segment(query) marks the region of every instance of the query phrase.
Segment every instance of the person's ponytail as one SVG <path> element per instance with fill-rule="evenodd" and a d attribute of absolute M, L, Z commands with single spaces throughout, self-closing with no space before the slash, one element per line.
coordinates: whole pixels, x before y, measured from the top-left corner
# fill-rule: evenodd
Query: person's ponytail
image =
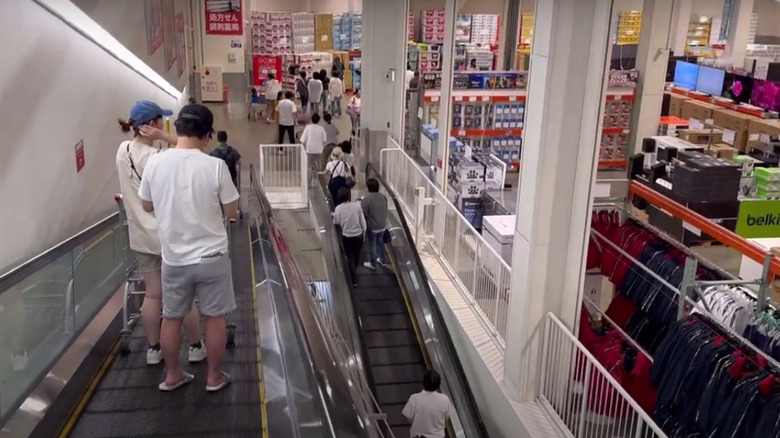
<path fill-rule="evenodd" d="M 135 123 L 133 119 L 131 118 L 126 121 L 120 118 L 117 119 L 117 120 L 123 133 L 127 133 L 131 131 Z"/>

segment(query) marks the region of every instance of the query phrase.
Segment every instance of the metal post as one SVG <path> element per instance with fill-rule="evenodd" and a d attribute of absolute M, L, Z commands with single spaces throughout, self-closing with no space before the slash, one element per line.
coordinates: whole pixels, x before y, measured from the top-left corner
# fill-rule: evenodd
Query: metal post
<path fill-rule="evenodd" d="M 592 362 L 588 360 L 586 365 L 585 372 L 585 376 L 583 384 L 584 385 L 583 392 L 581 399 L 580 414 L 579 416 L 577 432 L 575 436 L 578 437 L 583 437 L 588 402 L 590 379 L 591 381 L 592 367 Z"/>
<path fill-rule="evenodd" d="M 66 294 L 64 322 L 64 330 L 65 334 L 71 334 L 75 333 L 75 301 L 74 270 L 71 270 L 71 278 L 69 281 Z"/>
<path fill-rule="evenodd" d="M 762 272 L 761 282 L 758 291 L 757 304 L 754 310 L 757 316 L 759 314 L 767 307 L 767 300 L 770 284 L 770 270 L 773 257 L 771 253 L 767 253 L 765 256 Z"/>
<path fill-rule="evenodd" d="M 425 191 L 424 187 L 417 187 L 414 189 L 415 197 L 415 238 L 417 247 L 421 248 L 421 242 L 420 238 L 421 234 L 421 229 L 423 225 L 423 221 L 425 204 Z"/>
<path fill-rule="evenodd" d="M 696 272 L 698 265 L 698 263 L 696 259 L 692 257 L 687 257 L 685 263 L 678 301 L 678 308 L 677 319 L 679 320 L 684 318 L 684 312 L 686 299 L 691 295 L 691 289 L 695 286 Z"/>

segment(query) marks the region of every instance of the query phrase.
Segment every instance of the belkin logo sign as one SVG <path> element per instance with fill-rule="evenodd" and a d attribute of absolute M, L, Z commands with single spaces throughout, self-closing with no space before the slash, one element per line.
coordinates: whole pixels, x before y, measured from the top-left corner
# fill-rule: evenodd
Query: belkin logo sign
<path fill-rule="evenodd" d="M 780 237 L 780 201 L 776 200 L 743 200 L 740 204 L 739 216 L 737 222 L 736 233 L 743 237 L 748 238 Z"/>

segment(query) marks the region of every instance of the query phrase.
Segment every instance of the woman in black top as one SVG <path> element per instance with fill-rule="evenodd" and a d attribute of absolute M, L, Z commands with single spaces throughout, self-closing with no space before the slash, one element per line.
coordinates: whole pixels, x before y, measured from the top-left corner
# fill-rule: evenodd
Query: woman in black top
<path fill-rule="evenodd" d="M 330 80 L 325 69 L 320 69 L 319 76 L 323 86 L 323 90 L 320 103 L 320 109 L 321 107 L 324 114 L 326 108 L 328 108 L 327 104 L 329 100 L 329 82 Z"/>

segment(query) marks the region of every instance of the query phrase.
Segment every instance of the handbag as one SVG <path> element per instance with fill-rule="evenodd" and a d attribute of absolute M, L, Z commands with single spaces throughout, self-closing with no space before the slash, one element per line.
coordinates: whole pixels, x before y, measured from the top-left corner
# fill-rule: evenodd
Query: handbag
<path fill-rule="evenodd" d="M 392 236 L 389 230 L 387 229 L 385 229 L 383 233 L 383 243 L 386 244 L 390 244 L 392 240 Z"/>
<path fill-rule="evenodd" d="M 356 183 L 354 176 L 347 170 L 344 175 L 343 178 L 345 179 L 346 185 L 350 189 L 354 187 Z M 334 175 L 338 165 L 345 165 L 347 164 L 343 161 L 339 161 L 339 163 L 335 166 L 333 171 L 330 177 L 329 184 L 329 186 L 335 176 Z"/>

